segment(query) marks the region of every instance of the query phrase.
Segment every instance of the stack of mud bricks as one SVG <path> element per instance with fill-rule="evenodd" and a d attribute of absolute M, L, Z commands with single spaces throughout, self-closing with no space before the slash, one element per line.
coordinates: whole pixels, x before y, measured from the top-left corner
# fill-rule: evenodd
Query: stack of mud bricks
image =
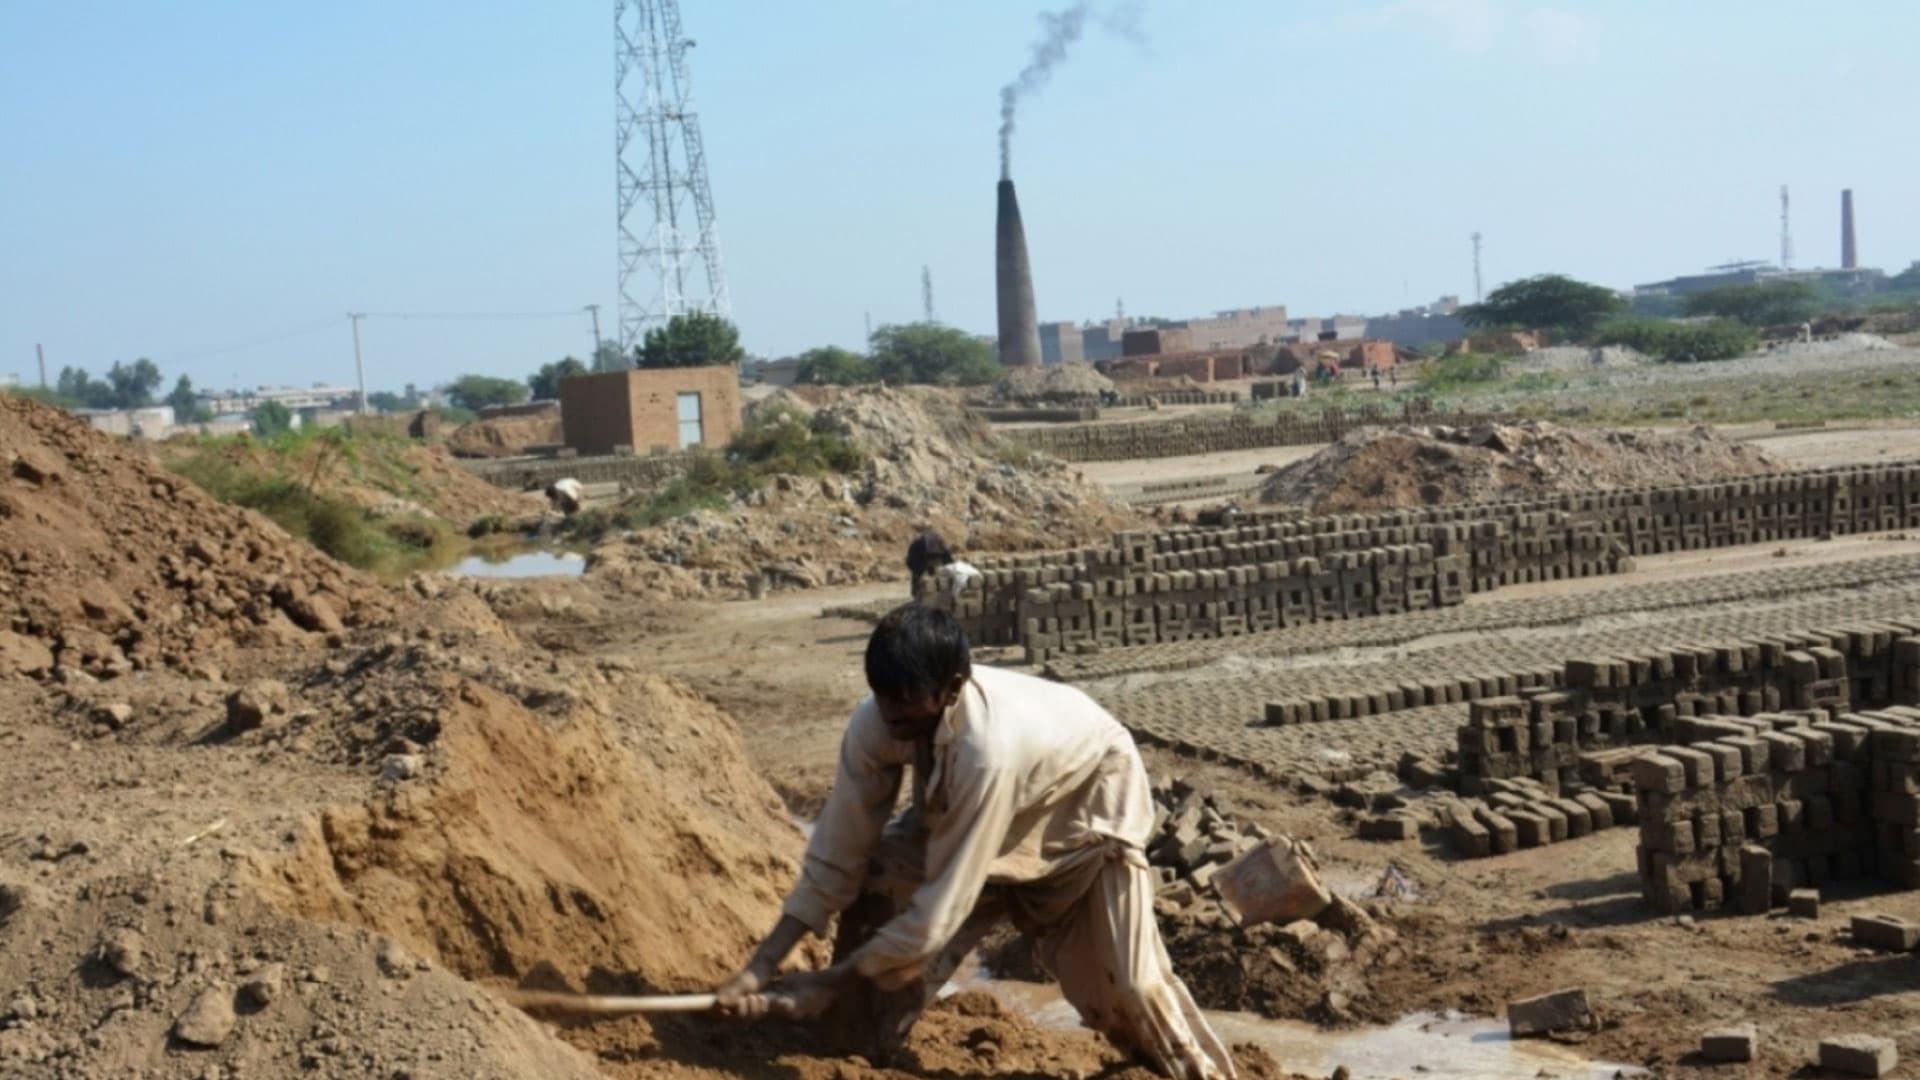
<path fill-rule="evenodd" d="M 1677 725 L 1682 745 L 1666 747 L 1634 764 L 1641 817 L 1640 870 L 1648 902 L 1662 912 L 1734 907 L 1749 914 L 1763 912 L 1799 887 L 1821 887 L 1830 881 L 1876 876 L 1903 888 L 1920 887 L 1920 708 L 1897 706 L 1854 712 L 1691 718 Z"/>
<path fill-rule="evenodd" d="M 1038 662 L 1064 651 L 1212 638 L 1462 603 L 1467 594 L 1517 584 L 1620 572 L 1631 568 L 1631 553 L 1686 550 L 1875 528 L 1920 527 L 1920 467 L 1879 467 L 1814 471 L 1739 482 L 1350 515 L 1303 516 L 1293 509 L 1218 516 L 1211 527 L 1118 533 L 1105 546 L 976 561 L 986 574 L 980 597 L 962 597 L 963 618 L 976 642 L 1027 645 Z M 1704 707 L 1727 713 L 1716 700 Z"/>
<path fill-rule="evenodd" d="M 1483 413 L 1435 413 L 1429 403 L 1412 403 L 1396 413 L 1369 407 L 1351 410 L 1329 409 L 1310 417 L 1287 412 L 1270 419 L 1229 416 L 1113 424 L 1091 424 L 1008 432 L 1002 436 L 1026 447 L 1066 461 L 1084 462 L 1164 457 L 1333 442 L 1355 429 L 1398 423 L 1418 422 L 1468 426 L 1491 419 Z M 1167 396 L 1156 395 L 1160 403 L 1173 403 Z M 1123 403 L 1144 402 L 1145 398 L 1127 398 Z"/>
<path fill-rule="evenodd" d="M 1512 701 L 1524 703 L 1558 677 L 1552 669 L 1514 670 L 1488 674 L 1472 674 L 1419 680 L 1362 692 L 1328 694 L 1267 702 L 1263 713 L 1266 725 L 1314 723 L 1388 714 L 1405 710 L 1465 702 Z M 1523 769 L 1511 775 L 1527 775 Z"/>
<path fill-rule="evenodd" d="M 1597 831 L 1636 822 L 1637 807 L 1633 796 L 1606 790 L 1590 790 L 1577 785 L 1564 790 L 1550 788 L 1533 779 L 1491 780 L 1481 797 L 1446 801 L 1443 805 L 1449 838 L 1455 850 L 1464 857 L 1483 857 L 1580 838 Z"/>
<path fill-rule="evenodd" d="M 1471 702 L 1468 723 L 1457 730 L 1458 752 L 1462 795 L 1483 795 L 1493 784 L 1522 777 L 1556 792 L 1576 782 L 1582 751 L 1630 741 L 1623 722 L 1619 732 L 1600 730 L 1597 712 L 1578 712 L 1574 696 L 1560 691 L 1542 691 L 1525 696 L 1502 696 Z"/>
<path fill-rule="evenodd" d="M 1863 850 L 1870 850 L 1873 833 L 1867 814 L 1866 784 L 1858 763 L 1869 743 L 1866 730 L 1832 723 L 1823 714 L 1693 717 L 1677 722 L 1673 733 L 1680 742 L 1635 760 L 1632 768 L 1640 821 L 1639 871 L 1648 903 L 1657 911 L 1668 913 L 1735 907 L 1746 913 L 1762 913 L 1792 888 L 1861 875 Z"/>
<path fill-rule="evenodd" d="M 1622 790 L 1635 757 L 1610 751 L 1635 746 L 1650 748 L 1687 741 L 1696 717 L 1832 717 L 1849 710 L 1920 702 L 1920 620 L 1866 623 L 1703 646 L 1568 662 L 1552 688 L 1475 702 L 1459 731 L 1459 784 L 1464 795 L 1483 794 L 1495 780 L 1531 779 L 1555 791 L 1577 782 L 1593 790 Z"/>

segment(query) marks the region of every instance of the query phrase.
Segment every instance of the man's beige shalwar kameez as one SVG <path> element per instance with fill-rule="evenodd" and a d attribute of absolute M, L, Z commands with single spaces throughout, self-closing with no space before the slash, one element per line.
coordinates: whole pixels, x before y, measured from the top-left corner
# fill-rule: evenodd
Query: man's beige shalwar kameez
<path fill-rule="evenodd" d="M 927 746 L 892 738 L 871 698 L 856 708 L 843 740 L 834 787 L 808 845 L 800 880 L 786 902 L 785 912 L 819 933 L 863 891 L 876 889 L 868 867 L 902 839 L 916 865 L 891 917 L 852 953 L 858 972 L 886 991 L 947 974 L 935 958 L 972 945 L 992 922 L 1006 916 L 1036 938 L 1038 955 L 1088 1025 L 1175 1077 L 1233 1077 L 1232 1061 L 1172 969 L 1153 914 L 1154 879 L 1143 852 L 1154 822 L 1149 780 L 1131 737 L 1108 713 L 1075 687 L 985 667 L 977 670 Z M 914 765 L 914 815 L 888 826 L 907 765 Z"/>

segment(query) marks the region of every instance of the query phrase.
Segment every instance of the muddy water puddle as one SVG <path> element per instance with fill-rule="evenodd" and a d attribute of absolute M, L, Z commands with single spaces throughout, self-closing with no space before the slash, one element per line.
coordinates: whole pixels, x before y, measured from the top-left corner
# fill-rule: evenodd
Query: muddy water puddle
<path fill-rule="evenodd" d="M 1542 1076 L 1566 1080 L 1608 1080 L 1649 1075 L 1642 1069 L 1586 1060 L 1573 1048 L 1549 1042 L 1511 1039 L 1502 1020 L 1422 1013 L 1412 1014 L 1391 1025 L 1329 1032 L 1301 1022 L 1271 1020 L 1244 1013 L 1207 1011 L 1207 1016 L 1216 1033 L 1229 1045 L 1251 1043 L 1267 1051 L 1288 1070 L 1326 1076 L 1344 1065 L 1355 1080 L 1537 1080 Z M 1076 1013 L 1054 986 L 994 979 L 981 970 L 950 983 L 947 990 L 985 990 L 1041 1026 L 1062 1030 L 1081 1027 Z"/>

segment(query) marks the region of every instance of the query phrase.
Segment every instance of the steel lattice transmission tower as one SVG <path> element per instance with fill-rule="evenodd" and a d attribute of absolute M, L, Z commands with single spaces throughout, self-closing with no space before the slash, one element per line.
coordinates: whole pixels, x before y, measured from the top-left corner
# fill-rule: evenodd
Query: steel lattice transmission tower
<path fill-rule="evenodd" d="M 619 345 L 629 355 L 648 327 L 695 309 L 730 317 L 730 302 L 721 263 L 713 203 L 685 54 L 694 42 L 683 34 L 678 0 L 614 0 Z"/>

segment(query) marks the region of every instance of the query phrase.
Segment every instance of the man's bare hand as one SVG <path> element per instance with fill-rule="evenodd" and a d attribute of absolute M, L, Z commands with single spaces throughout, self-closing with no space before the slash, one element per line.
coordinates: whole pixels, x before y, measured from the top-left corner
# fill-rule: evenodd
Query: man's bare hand
<path fill-rule="evenodd" d="M 742 1004 L 738 1015 L 748 1018 L 767 1016 L 788 1020 L 803 1021 L 814 1019 L 826 1012 L 837 996 L 843 984 L 841 973 L 828 971 L 793 974 L 779 980 L 763 993 L 750 995 Z"/>
<path fill-rule="evenodd" d="M 769 1005 L 762 991 L 773 981 L 774 971 L 768 966 L 756 961 L 751 963 L 716 991 L 716 1009 L 721 1015 L 752 1019 L 758 1019 L 768 1014 Z"/>

